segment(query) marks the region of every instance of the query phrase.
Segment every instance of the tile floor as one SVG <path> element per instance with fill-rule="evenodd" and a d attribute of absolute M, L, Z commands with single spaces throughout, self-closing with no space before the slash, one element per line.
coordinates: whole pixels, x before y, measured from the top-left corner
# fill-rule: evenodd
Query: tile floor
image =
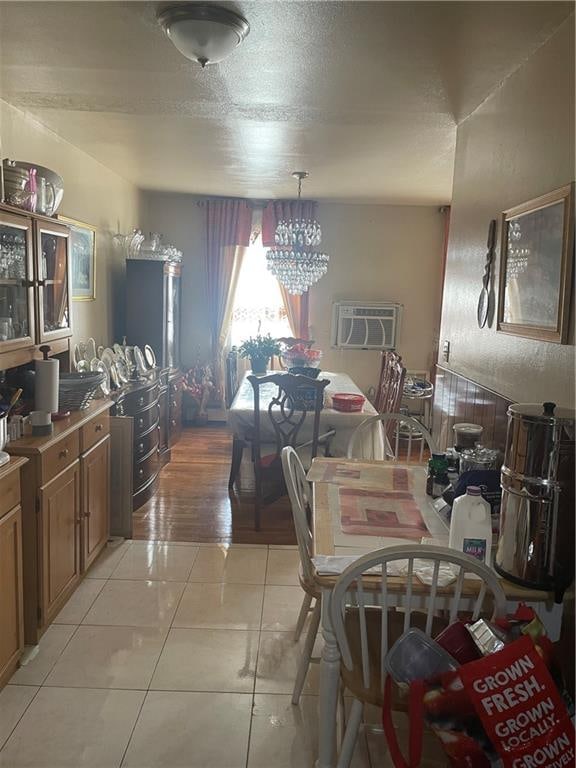
<path fill-rule="evenodd" d="M 36 655 L 18 670 L 0 696 L 0 768 L 305 768 L 314 766 L 317 745 L 318 665 L 312 665 L 299 707 L 292 707 L 290 697 L 300 649 L 293 641 L 293 630 L 303 594 L 297 582 L 298 556 L 296 548 L 241 545 L 232 546 L 127 542 L 108 547 L 43 637 Z M 353 768 L 372 768 L 391 765 L 381 734 L 361 731 Z"/>

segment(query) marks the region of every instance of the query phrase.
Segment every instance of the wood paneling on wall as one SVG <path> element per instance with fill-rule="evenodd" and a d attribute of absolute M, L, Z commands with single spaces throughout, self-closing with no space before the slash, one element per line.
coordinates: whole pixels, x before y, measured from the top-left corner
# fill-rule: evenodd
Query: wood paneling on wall
<path fill-rule="evenodd" d="M 504 451 L 507 426 L 507 410 L 512 401 L 450 370 L 437 365 L 436 370 L 433 410 L 433 433 L 439 448 L 444 449 L 454 444 L 452 427 L 455 423 L 468 422 L 483 425 L 482 445 Z"/>

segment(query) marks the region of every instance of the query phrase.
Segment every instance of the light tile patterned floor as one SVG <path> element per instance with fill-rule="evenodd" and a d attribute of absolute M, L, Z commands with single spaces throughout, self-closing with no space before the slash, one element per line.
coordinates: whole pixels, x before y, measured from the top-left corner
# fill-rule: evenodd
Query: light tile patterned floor
<path fill-rule="evenodd" d="M 38 651 L 0 694 L 0 768 L 313 768 L 317 748 L 318 664 L 311 667 L 299 708 L 291 706 L 290 697 L 301 645 L 294 645 L 292 633 L 303 595 L 297 581 L 298 555 L 293 547 L 126 543 L 108 547 L 42 639 Z M 381 735 L 361 732 L 353 768 L 391 766 Z"/>

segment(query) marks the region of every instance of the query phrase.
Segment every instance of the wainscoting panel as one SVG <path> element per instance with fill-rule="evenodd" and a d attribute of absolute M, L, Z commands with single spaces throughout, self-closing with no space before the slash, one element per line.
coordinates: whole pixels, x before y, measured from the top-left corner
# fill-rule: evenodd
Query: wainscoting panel
<path fill-rule="evenodd" d="M 443 450 L 454 444 L 452 426 L 459 422 L 471 422 L 484 426 L 482 444 L 503 451 L 505 446 L 507 423 L 507 410 L 512 401 L 472 381 L 437 364 L 433 408 L 433 435 L 439 447 Z"/>

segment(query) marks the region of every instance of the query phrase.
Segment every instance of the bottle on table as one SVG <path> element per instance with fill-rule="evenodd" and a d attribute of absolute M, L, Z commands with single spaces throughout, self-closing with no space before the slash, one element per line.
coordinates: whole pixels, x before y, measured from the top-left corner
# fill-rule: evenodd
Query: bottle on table
<path fill-rule="evenodd" d="M 439 498 L 450 482 L 448 475 L 448 463 L 444 453 L 433 453 L 428 462 L 428 471 L 426 485 L 426 493 L 434 498 Z"/>
<path fill-rule="evenodd" d="M 450 525 L 449 542 L 449 547 L 475 557 L 490 566 L 491 562 L 492 529 L 491 520 L 491 509 L 489 503 L 482 498 L 480 488 L 475 486 L 468 486 L 465 494 L 459 497 L 454 501 Z"/>

